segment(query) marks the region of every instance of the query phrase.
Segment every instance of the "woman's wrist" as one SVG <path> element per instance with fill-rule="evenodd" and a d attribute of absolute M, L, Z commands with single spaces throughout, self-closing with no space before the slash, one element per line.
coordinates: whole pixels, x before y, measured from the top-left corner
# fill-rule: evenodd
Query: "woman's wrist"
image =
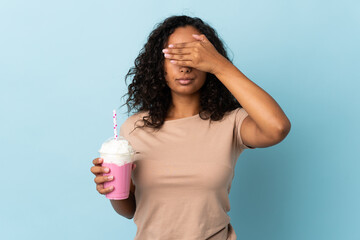
<path fill-rule="evenodd" d="M 233 70 L 234 65 L 228 60 L 224 57 L 222 55 L 223 59 L 220 59 L 218 64 L 216 64 L 216 66 L 214 70 L 213 74 L 219 79 L 225 75 L 227 73 L 232 70 Z"/>

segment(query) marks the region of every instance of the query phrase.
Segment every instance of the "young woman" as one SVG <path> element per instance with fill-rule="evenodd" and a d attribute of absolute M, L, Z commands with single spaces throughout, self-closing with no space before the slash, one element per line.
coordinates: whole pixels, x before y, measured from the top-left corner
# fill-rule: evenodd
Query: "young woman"
<path fill-rule="evenodd" d="M 129 112 L 133 109 L 138 110 L 121 125 L 120 134 L 126 138 L 138 153 L 135 157 L 136 168 L 132 170 L 131 194 L 127 200 L 110 200 L 115 211 L 129 219 L 133 218 L 138 228 L 135 239 L 147 240 L 174 239 L 198 240 L 208 239 L 215 240 L 236 239 L 236 235 L 230 223 L 230 217 L 226 214 L 230 209 L 228 196 L 234 174 L 235 164 L 240 154 L 246 149 L 262 148 L 274 145 L 282 141 L 290 131 L 290 121 L 280 107 L 272 97 L 248 78 L 232 64 L 215 30 L 200 19 L 186 16 L 171 16 L 158 25 L 151 33 L 146 44 L 135 61 L 135 67 L 131 68 L 126 77 L 133 75 L 133 79 L 128 88 L 129 97 L 126 102 Z M 111 192 L 114 188 L 103 189 L 103 183 L 112 180 L 102 175 L 109 170 L 101 166 L 103 159 L 95 158 L 91 170 L 94 174 L 98 192 L 104 194 Z"/>

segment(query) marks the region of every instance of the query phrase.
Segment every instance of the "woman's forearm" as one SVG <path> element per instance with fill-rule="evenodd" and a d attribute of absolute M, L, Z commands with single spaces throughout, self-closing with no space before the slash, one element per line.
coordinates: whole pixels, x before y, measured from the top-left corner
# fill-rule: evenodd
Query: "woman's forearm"
<path fill-rule="evenodd" d="M 112 206 L 117 213 L 129 219 L 132 219 L 135 213 L 136 208 L 136 204 L 135 197 L 130 191 L 129 197 L 127 199 L 121 200 L 110 200 Z"/>
<path fill-rule="evenodd" d="M 223 61 L 221 65 L 217 68 L 218 70 L 215 75 L 219 79 L 238 101 L 256 123 L 263 133 L 270 137 L 274 137 L 286 134 L 290 128 L 290 121 L 275 100 L 266 92 L 249 79 L 237 68 L 229 61 Z"/>

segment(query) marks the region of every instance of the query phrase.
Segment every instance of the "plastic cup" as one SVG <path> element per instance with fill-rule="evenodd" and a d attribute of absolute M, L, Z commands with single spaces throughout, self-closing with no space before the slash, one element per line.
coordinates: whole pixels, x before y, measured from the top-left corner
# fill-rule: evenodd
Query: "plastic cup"
<path fill-rule="evenodd" d="M 126 199 L 129 197 L 130 189 L 131 176 L 132 166 L 132 155 L 126 154 L 110 154 L 100 153 L 100 157 L 104 159 L 102 166 L 107 167 L 111 170 L 107 173 L 104 173 L 103 176 L 107 176 L 109 175 L 113 176 L 113 180 L 111 181 L 104 182 L 104 189 L 114 185 L 114 190 L 106 195 L 107 199 L 118 200 Z M 114 160 L 115 157 L 119 162 L 123 162 L 125 164 L 119 165 L 109 160 Z"/>

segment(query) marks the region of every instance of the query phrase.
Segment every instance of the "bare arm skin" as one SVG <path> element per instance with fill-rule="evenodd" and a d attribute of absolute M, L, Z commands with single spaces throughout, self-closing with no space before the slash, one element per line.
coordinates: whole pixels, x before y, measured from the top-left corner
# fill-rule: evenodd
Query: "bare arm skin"
<path fill-rule="evenodd" d="M 289 120 L 283 111 L 274 99 L 266 92 L 249 79 L 238 69 L 230 62 L 224 58 L 215 73 L 218 78 L 229 90 L 247 112 L 250 115 L 245 118 L 241 127 L 241 136 L 244 144 L 248 146 L 257 147 L 266 147 L 274 145 L 282 141 L 286 137 L 290 130 L 291 124 Z"/>
<path fill-rule="evenodd" d="M 110 200 L 111 204 L 114 209 L 118 214 L 123 216 L 129 219 L 132 219 L 135 213 L 136 207 L 136 203 L 134 193 L 133 195 L 130 191 L 129 198 L 122 200 Z"/>

